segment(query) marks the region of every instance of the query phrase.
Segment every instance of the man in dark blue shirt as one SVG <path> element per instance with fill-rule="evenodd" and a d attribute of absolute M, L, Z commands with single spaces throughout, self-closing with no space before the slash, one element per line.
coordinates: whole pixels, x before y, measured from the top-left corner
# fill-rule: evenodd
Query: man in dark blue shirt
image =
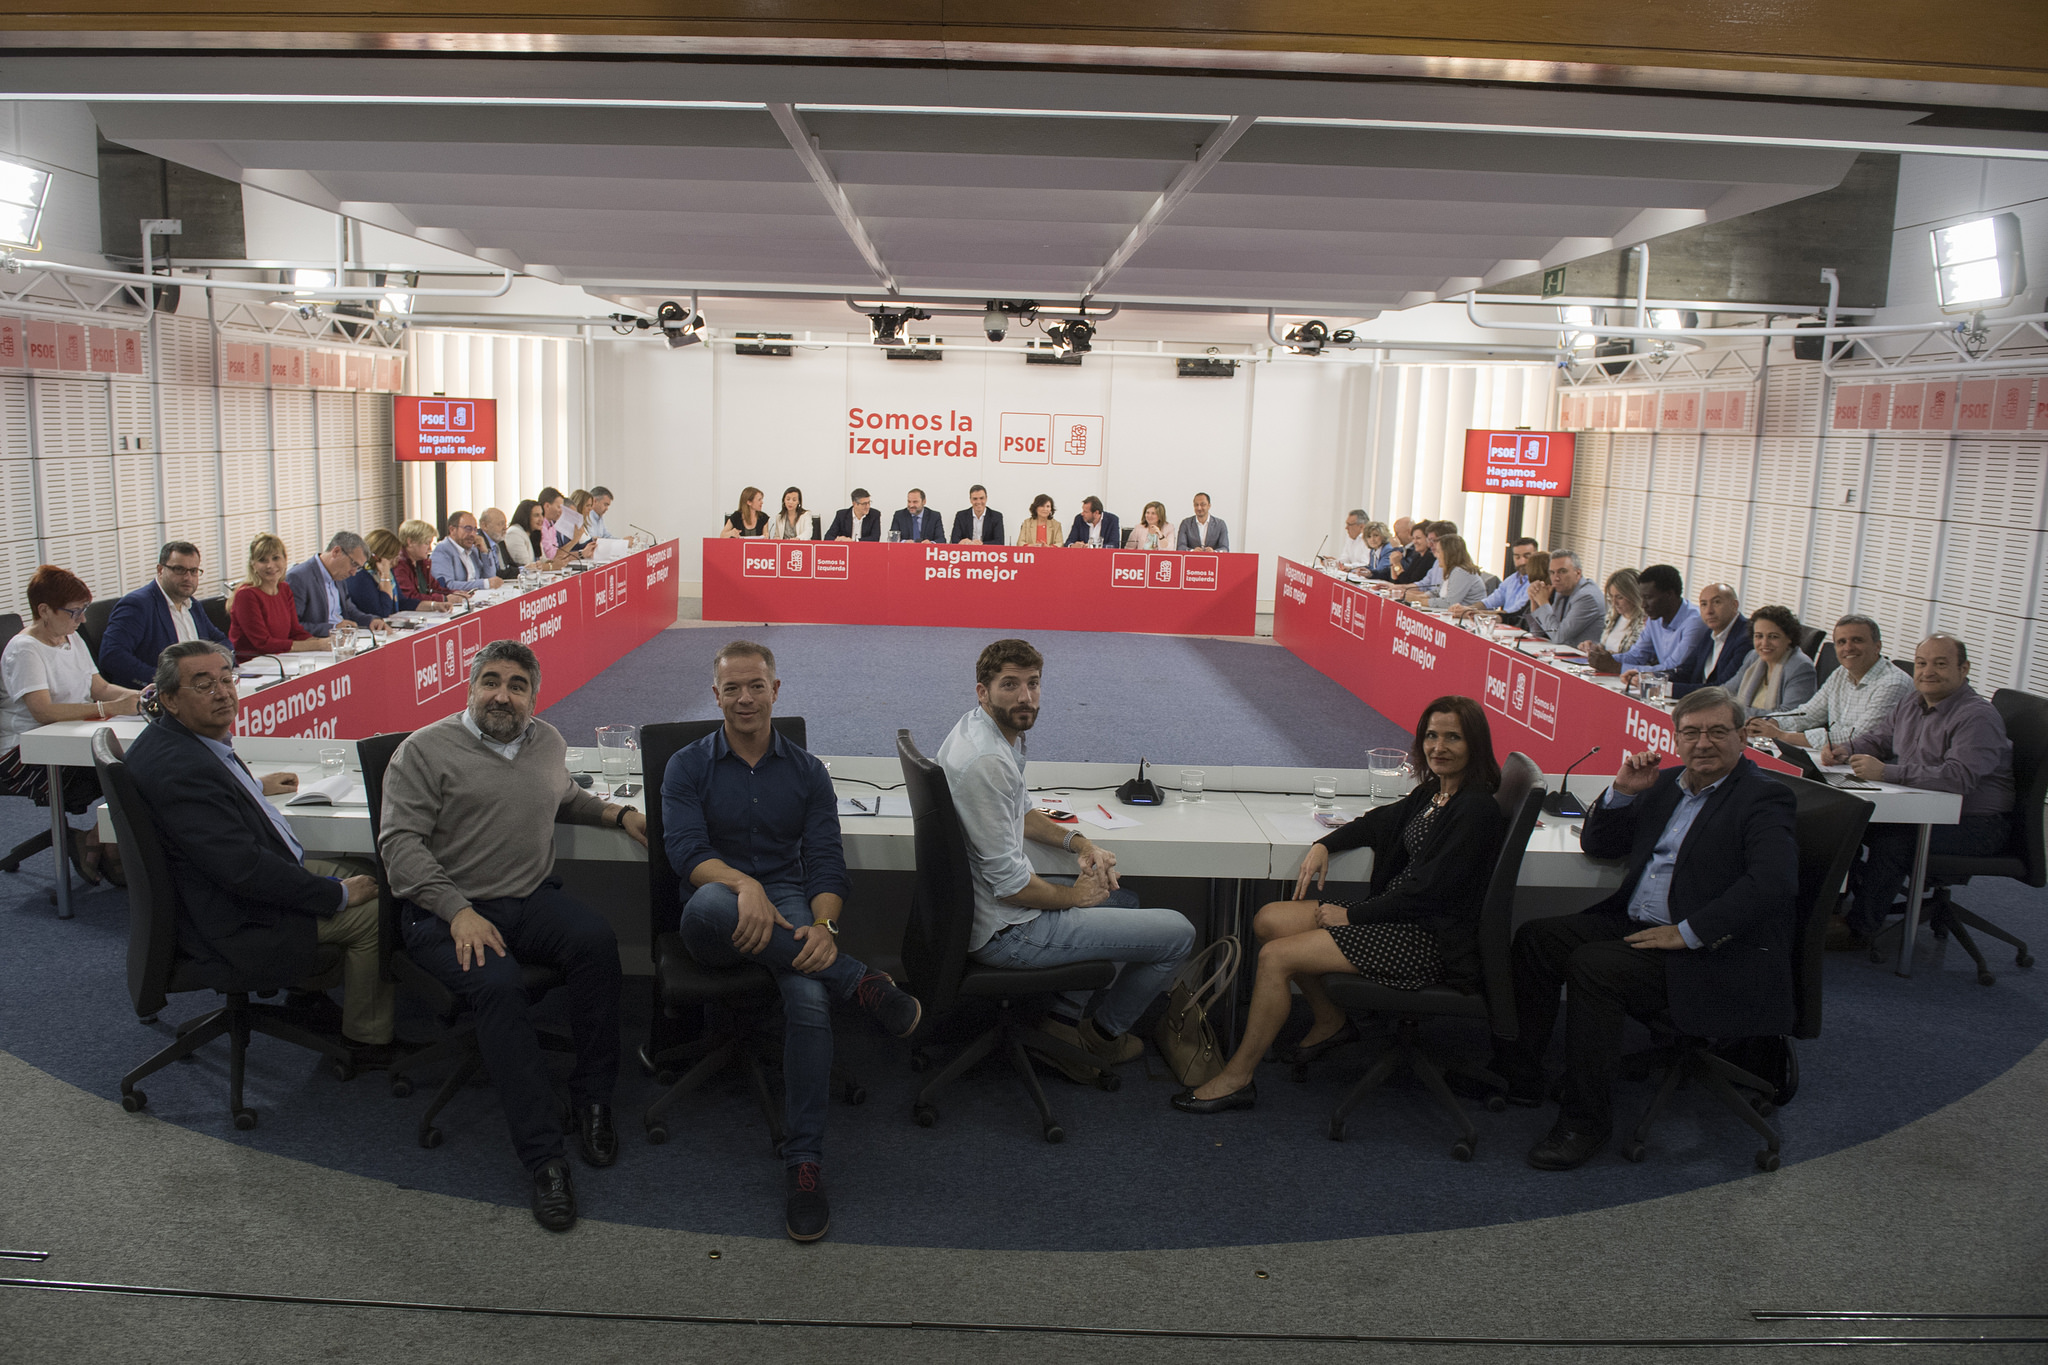
<path fill-rule="evenodd" d="M 887 975 L 837 951 L 838 919 L 849 885 L 841 844 L 836 795 L 823 763 L 771 729 L 772 711 L 779 689 L 772 652 L 758 644 L 736 640 L 714 659 L 714 695 L 726 721 L 719 730 L 674 754 L 662 778 L 665 854 L 690 891 L 681 915 L 680 934 L 694 959 L 713 968 L 753 961 L 770 968 L 781 990 L 785 1014 L 786 1228 L 793 1240 L 810 1241 L 824 1236 L 830 1220 L 820 1169 L 833 1048 L 830 1009 L 833 1001 L 857 1001 L 891 1035 L 907 1039 L 921 1021 L 922 1007 Z"/>

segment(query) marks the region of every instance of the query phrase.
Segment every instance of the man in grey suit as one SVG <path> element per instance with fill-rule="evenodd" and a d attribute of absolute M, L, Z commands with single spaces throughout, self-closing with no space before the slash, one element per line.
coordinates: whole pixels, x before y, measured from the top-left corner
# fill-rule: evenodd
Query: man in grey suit
<path fill-rule="evenodd" d="M 1194 515 L 1181 521 L 1178 529 L 1177 548 L 1183 551 L 1230 552 L 1228 527 L 1222 519 L 1210 516 L 1211 500 L 1207 494 L 1198 492 L 1193 499 Z"/>
<path fill-rule="evenodd" d="M 1603 595 L 1597 586 L 1584 577 L 1575 552 L 1568 550 L 1551 550 L 1548 583 L 1531 581 L 1528 620 L 1531 633 L 1559 644 L 1574 646 L 1599 639 L 1605 618 Z"/>
<path fill-rule="evenodd" d="M 288 570 L 286 577 L 292 592 L 301 625 L 316 638 L 329 636 L 337 622 L 344 619 L 376 632 L 387 628 L 386 622 L 359 609 L 342 589 L 342 583 L 368 563 L 368 551 L 361 536 L 351 531 L 337 531 L 325 551 Z"/>

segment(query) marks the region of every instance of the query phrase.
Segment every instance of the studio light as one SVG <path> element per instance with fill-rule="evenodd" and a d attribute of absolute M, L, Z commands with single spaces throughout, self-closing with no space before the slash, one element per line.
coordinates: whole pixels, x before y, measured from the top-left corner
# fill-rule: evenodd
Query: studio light
<path fill-rule="evenodd" d="M 680 348 L 702 341 L 703 315 L 673 300 L 661 302 L 656 311 L 656 320 L 670 348 Z"/>
<path fill-rule="evenodd" d="M 877 345 L 901 345 L 905 326 L 910 321 L 927 319 L 930 315 L 916 308 L 906 308 L 898 312 L 878 311 L 870 315 L 872 342 Z"/>
<path fill-rule="evenodd" d="M 38 230 L 51 179 L 49 173 L 0 158 L 0 245 L 38 249 Z"/>
<path fill-rule="evenodd" d="M 1284 335 L 1288 350 L 1293 354 L 1314 356 L 1320 354 L 1324 346 L 1331 338 L 1331 331 L 1327 324 L 1320 320 L 1311 320 L 1288 330 Z"/>
<path fill-rule="evenodd" d="M 1089 353 L 1096 326 L 1084 318 L 1076 318 L 1064 323 L 1057 323 L 1046 328 L 1046 335 L 1062 356 Z"/>
<path fill-rule="evenodd" d="M 990 301 L 984 318 L 983 329 L 989 342 L 1000 342 L 1004 339 L 1007 329 L 1007 316 L 996 301 Z"/>
<path fill-rule="evenodd" d="M 2017 215 L 2005 213 L 1931 231 L 1930 239 L 1940 305 L 1947 312 L 1978 311 L 2007 304 L 2026 288 Z"/>

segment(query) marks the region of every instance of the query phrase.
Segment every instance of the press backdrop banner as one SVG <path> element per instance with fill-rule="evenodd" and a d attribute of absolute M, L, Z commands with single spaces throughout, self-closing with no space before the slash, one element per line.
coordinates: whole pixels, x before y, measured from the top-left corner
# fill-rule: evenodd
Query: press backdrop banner
<path fill-rule="evenodd" d="M 678 607 L 677 542 L 668 542 L 492 606 L 457 616 L 431 628 L 394 639 L 335 667 L 243 696 L 234 733 L 262 737 L 357 739 L 388 732 L 411 730 L 455 712 L 465 704 L 470 663 L 486 642 L 515 638 L 535 650 L 543 670 L 539 703 L 542 709 L 594 678 L 612 663 L 675 622 Z"/>
<path fill-rule="evenodd" d="M 1026 548 L 934 543 L 817 542 L 724 538 L 703 541 L 703 612 L 706 620 L 801 622 L 1243 635 L 1254 633 L 1258 555 L 1161 553 L 1075 548 Z"/>

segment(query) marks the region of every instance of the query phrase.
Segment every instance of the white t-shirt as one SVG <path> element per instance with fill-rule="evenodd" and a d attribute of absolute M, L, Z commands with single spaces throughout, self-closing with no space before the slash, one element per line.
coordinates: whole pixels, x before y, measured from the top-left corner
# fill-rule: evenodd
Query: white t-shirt
<path fill-rule="evenodd" d="M 61 705 L 90 702 L 90 686 L 95 667 L 88 650 L 71 635 L 60 648 L 51 648 L 24 631 L 10 639 L 0 659 L 0 754 L 17 748 L 24 733 L 39 726 L 22 699 L 31 692 L 48 691 L 50 701 Z"/>

